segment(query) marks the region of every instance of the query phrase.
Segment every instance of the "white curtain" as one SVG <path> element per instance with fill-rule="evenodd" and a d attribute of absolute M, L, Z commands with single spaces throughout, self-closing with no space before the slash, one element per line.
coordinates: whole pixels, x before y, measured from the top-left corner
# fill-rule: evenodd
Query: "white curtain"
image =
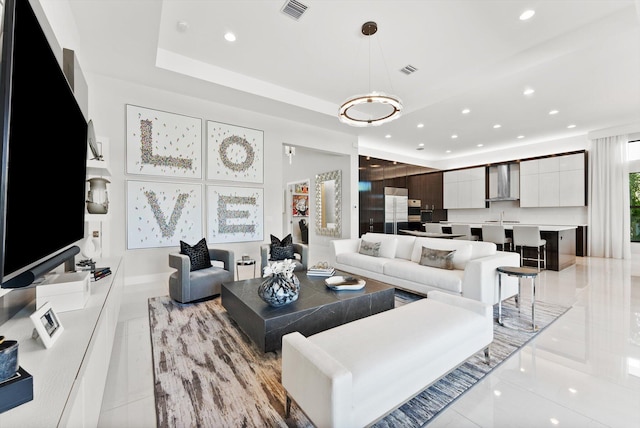
<path fill-rule="evenodd" d="M 628 139 L 627 135 L 620 135 L 592 140 L 592 149 L 589 155 L 589 199 L 588 256 L 623 259 L 631 258 L 630 235 L 630 210 L 629 187 L 628 146 Z"/>

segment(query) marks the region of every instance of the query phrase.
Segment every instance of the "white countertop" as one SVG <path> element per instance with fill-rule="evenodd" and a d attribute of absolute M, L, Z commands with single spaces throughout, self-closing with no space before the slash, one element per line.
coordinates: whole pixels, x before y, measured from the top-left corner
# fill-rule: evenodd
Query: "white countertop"
<path fill-rule="evenodd" d="M 512 229 L 514 225 L 519 226 L 539 226 L 541 231 L 557 232 L 567 230 L 577 229 L 578 225 L 538 225 L 534 224 L 512 223 L 503 223 L 505 229 Z M 499 222 L 470 223 L 465 222 L 439 222 L 444 226 L 448 226 L 454 223 L 457 224 L 469 224 L 473 228 L 480 228 L 484 225 L 498 225 Z"/>

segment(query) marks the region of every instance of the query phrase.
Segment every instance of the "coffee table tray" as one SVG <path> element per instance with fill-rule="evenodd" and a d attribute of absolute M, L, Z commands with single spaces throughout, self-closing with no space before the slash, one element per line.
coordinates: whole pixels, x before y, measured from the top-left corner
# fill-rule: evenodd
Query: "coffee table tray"
<path fill-rule="evenodd" d="M 339 291 L 342 290 L 361 290 L 366 284 L 365 280 L 352 277 L 340 276 L 333 276 L 325 279 L 325 283 L 330 289 Z"/>

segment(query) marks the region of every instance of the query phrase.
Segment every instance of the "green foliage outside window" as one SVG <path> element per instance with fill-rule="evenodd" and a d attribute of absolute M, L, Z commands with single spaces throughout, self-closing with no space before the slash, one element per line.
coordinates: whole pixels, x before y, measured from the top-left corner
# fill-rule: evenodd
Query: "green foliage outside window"
<path fill-rule="evenodd" d="M 640 173 L 629 173 L 630 181 L 629 185 L 630 191 L 630 206 L 631 228 L 631 242 L 640 242 Z"/>

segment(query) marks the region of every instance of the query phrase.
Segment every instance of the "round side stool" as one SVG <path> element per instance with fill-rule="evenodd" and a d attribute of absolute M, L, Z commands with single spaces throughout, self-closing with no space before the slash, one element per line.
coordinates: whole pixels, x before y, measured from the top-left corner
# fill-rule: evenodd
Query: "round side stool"
<path fill-rule="evenodd" d="M 518 291 L 517 300 L 518 310 L 520 307 L 521 297 L 521 282 L 522 278 L 531 278 L 532 282 L 532 287 L 531 316 L 532 330 L 537 330 L 537 326 L 535 324 L 535 281 L 539 272 L 537 269 L 526 267 L 504 266 L 497 267 L 499 291 L 498 322 L 500 325 L 504 325 L 502 318 L 502 280 L 501 282 L 502 275 L 506 275 L 518 278 Z"/>

